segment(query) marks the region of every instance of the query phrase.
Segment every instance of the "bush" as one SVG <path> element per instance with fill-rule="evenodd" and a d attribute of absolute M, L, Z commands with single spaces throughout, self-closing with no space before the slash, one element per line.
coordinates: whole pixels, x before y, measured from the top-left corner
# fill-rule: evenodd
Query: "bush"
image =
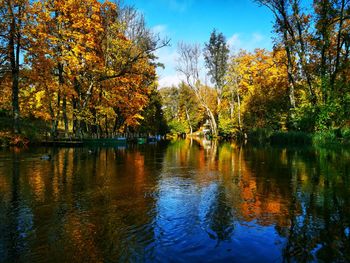
<path fill-rule="evenodd" d="M 169 128 L 171 134 L 185 134 L 187 130 L 187 125 L 184 123 L 180 121 L 176 120 L 173 120 L 168 124 Z"/>
<path fill-rule="evenodd" d="M 25 136 L 21 135 L 17 135 L 10 133 L 12 132 L 4 131 L 0 131 L 0 146 L 24 146 L 28 145 L 29 141 Z"/>
<path fill-rule="evenodd" d="M 344 127 L 346 128 L 342 128 L 341 131 L 341 135 L 343 139 L 350 141 L 350 127 Z"/>
<path fill-rule="evenodd" d="M 313 136 L 313 144 L 317 146 L 323 146 L 338 143 L 339 141 L 338 139 L 337 141 L 337 136 L 335 130 L 327 130 L 329 131 L 324 131 L 315 133 Z"/>
<path fill-rule="evenodd" d="M 319 107 L 318 113 L 316 121 L 316 127 L 315 127 L 317 131 L 324 131 L 329 130 L 335 127 L 338 127 L 344 119 L 342 107 L 336 102 L 332 102 L 327 104 L 321 105 Z"/>
<path fill-rule="evenodd" d="M 230 118 L 220 118 L 219 127 L 219 135 L 223 137 L 234 137 L 239 131 L 239 130 L 235 124 L 234 124 Z"/>
<path fill-rule="evenodd" d="M 318 108 L 311 105 L 304 105 L 302 106 L 292 110 L 290 114 L 288 125 L 288 128 L 291 130 L 306 132 L 314 132 L 318 113 Z"/>

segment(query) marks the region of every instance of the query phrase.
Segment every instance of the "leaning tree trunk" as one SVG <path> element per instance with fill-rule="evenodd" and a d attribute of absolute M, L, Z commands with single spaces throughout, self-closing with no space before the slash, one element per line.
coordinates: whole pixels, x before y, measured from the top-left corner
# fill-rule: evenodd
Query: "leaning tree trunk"
<path fill-rule="evenodd" d="M 214 136 L 217 136 L 218 134 L 217 124 L 215 116 L 211 110 L 210 111 L 209 107 L 205 106 L 208 116 L 210 119 L 211 120 L 212 132 Z"/>
<path fill-rule="evenodd" d="M 191 136 L 193 133 L 193 129 L 190 118 L 189 114 L 188 109 L 189 108 L 185 107 L 186 115 L 189 127 L 190 127 L 190 132 Z"/>

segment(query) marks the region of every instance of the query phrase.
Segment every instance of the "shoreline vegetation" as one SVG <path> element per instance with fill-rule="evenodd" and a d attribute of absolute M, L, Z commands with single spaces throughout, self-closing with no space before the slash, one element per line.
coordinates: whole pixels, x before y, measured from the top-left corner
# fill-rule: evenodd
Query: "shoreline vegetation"
<path fill-rule="evenodd" d="M 264 129 L 258 129 L 249 131 L 245 133 L 241 132 L 230 136 L 218 136 L 214 138 L 208 135 L 204 135 L 200 130 L 192 134 L 179 134 L 169 133 L 164 136 L 167 140 L 186 139 L 184 138 L 198 137 L 209 140 L 230 141 L 234 141 L 241 144 L 246 144 L 280 146 L 295 146 L 299 147 L 303 146 L 307 147 L 311 146 L 328 148 L 335 147 L 346 147 L 350 145 L 350 129 L 339 129 L 330 131 L 313 133 L 308 133 L 300 131 L 276 131 Z M 7 117 L 0 117 L 0 147 L 7 147 L 14 146 L 19 147 L 44 145 L 51 138 L 47 135 L 50 131 L 49 123 L 46 123 L 41 120 L 21 120 L 22 133 L 19 135 L 9 131 L 12 123 L 11 118 Z M 58 142 L 80 141 L 80 138 L 66 138 L 62 137 L 55 140 Z M 60 132 L 63 134 L 63 130 Z"/>
<path fill-rule="evenodd" d="M 157 51 L 170 45 L 170 39 L 160 37 L 147 26 L 144 16 L 133 7 L 106 1 L 89 0 L 75 1 L 0 1 L 0 45 L 0 144 L 5 145 L 22 145 L 49 140 L 56 141 L 61 139 L 110 138 L 118 134 L 177 135 L 194 134 L 198 131 L 212 138 L 246 140 L 257 143 L 304 145 L 348 145 L 350 136 L 350 2 L 342 0 L 330 1 L 316 1 L 306 9 L 300 1 L 274 0 L 254 0 L 258 5 L 271 11 L 274 16 L 274 45 L 271 51 L 257 48 L 253 51 L 242 50 L 232 53 L 224 34 L 215 29 L 210 34 L 207 42 L 202 44 L 180 42 L 177 46 L 177 70 L 183 81 L 176 86 L 159 88 L 156 69 L 163 66 L 156 58 Z M 205 81 L 199 76 L 205 76 Z"/>

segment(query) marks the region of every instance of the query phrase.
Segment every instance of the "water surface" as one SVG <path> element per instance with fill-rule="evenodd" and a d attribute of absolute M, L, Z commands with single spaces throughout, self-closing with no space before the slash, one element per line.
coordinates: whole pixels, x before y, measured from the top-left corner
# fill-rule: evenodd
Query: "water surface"
<path fill-rule="evenodd" d="M 136 146 L 125 148 L 103 148 L 99 149 L 77 148 L 32 148 L 24 150 L 0 150 L 0 262 L 283 262 L 329 261 L 345 262 L 350 260 L 350 152 L 343 150 L 306 149 L 238 146 L 234 144 L 184 140 L 165 144 Z M 52 156 L 51 160 L 41 160 L 40 156 L 47 153 Z"/>

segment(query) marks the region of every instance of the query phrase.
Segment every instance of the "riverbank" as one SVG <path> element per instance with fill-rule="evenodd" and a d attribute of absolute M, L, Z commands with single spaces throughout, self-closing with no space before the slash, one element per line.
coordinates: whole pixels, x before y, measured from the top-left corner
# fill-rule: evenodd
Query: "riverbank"
<path fill-rule="evenodd" d="M 287 131 L 289 132 L 276 131 L 265 129 L 257 129 L 234 135 L 230 137 L 218 137 L 219 140 L 229 140 L 246 141 L 250 143 L 257 144 L 285 145 L 312 146 L 346 146 L 350 145 L 350 127 L 340 129 L 336 129 L 314 133 L 310 133 L 299 131 Z M 7 116 L 0 116 L 0 146 L 4 147 L 9 146 L 25 146 L 31 144 L 36 145 L 40 145 L 48 140 L 47 135 L 50 128 L 49 123 L 42 120 L 26 118 L 21 120 L 21 134 L 14 134 L 12 131 L 12 119 Z M 167 135 L 167 139 L 171 140 L 177 138 L 185 138 L 184 133 L 180 136 L 175 136 Z"/>
<path fill-rule="evenodd" d="M 30 143 L 36 143 L 44 140 L 45 138 L 46 131 L 49 130 L 49 124 L 43 120 L 26 118 L 21 119 L 21 134 L 14 134 L 12 130 L 12 118 L 6 116 L 0 116 L 0 146 L 6 147 L 7 146 L 24 146 Z"/>
<path fill-rule="evenodd" d="M 267 129 L 259 129 L 247 132 L 247 139 L 249 142 L 261 144 L 281 145 L 318 146 L 341 146 L 350 145 L 350 128 L 343 128 L 345 129 L 340 129 L 324 131 L 320 132 L 310 133 L 298 131 L 291 131 L 287 132 L 266 130 Z"/>

